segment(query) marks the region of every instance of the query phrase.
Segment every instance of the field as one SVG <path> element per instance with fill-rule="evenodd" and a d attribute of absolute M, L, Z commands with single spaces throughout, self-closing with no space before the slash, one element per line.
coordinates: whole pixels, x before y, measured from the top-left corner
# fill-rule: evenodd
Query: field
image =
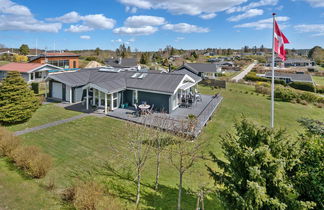
<path fill-rule="evenodd" d="M 117 196 L 124 205 L 132 208 L 136 192 L 132 167 L 128 159 L 129 154 L 125 149 L 126 142 L 124 136 L 127 130 L 125 122 L 107 117 L 101 118 L 90 116 L 50 128 L 26 134 L 21 137 L 25 144 L 40 146 L 43 150 L 54 158 L 54 166 L 46 178 L 34 183 L 30 180 L 19 180 L 19 182 L 30 184 L 36 188 L 47 183 L 51 180 L 55 180 L 55 193 L 69 185 L 78 178 L 82 178 L 90 176 L 103 184 L 108 192 Z M 206 141 L 205 152 L 213 151 L 217 156 L 223 157 L 220 146 L 220 135 L 233 131 L 233 123 L 243 115 L 261 125 L 268 126 L 270 117 L 269 113 L 270 107 L 270 102 L 267 96 L 256 94 L 253 86 L 228 83 L 227 90 L 215 90 L 208 87 L 200 86 L 200 92 L 206 94 L 214 94 L 218 91 L 225 98 L 211 120 L 198 138 Z M 159 192 L 155 192 L 152 187 L 154 182 L 155 168 L 153 153 L 143 172 L 143 190 L 141 206 L 145 209 L 174 209 L 176 205 L 178 176 L 175 169 L 170 165 L 167 154 L 162 156 L 161 177 L 161 188 Z M 275 102 L 275 128 L 285 128 L 291 137 L 295 138 L 301 130 L 297 122 L 299 118 L 306 117 L 324 120 L 324 111 L 311 105 L 304 105 L 281 102 Z M 195 209 L 196 197 L 193 192 L 201 185 L 212 187 L 214 182 L 209 178 L 205 165 L 212 163 L 201 161 L 188 171 L 184 178 L 184 186 L 183 209 Z M 75 114 L 62 109 L 54 110 L 55 118 L 45 110 L 51 105 L 46 105 L 39 110 L 30 121 L 22 125 L 11 127 L 10 130 L 17 130 L 45 123 L 60 118 L 66 118 Z M 0 193 L 0 201 L 5 202 L 7 206 L 14 208 L 23 207 L 24 203 L 18 201 L 14 204 L 5 198 L 16 197 L 16 186 L 15 181 L 0 179 L 0 187 L 3 181 L 13 183 L 6 185 L 13 190 Z M 216 196 L 209 196 L 205 202 L 206 209 L 223 209 L 221 202 Z M 31 192 L 41 195 L 29 197 L 36 203 L 41 203 L 40 198 L 48 192 L 44 192 L 43 187 L 38 189 L 30 188 Z M 0 160 L 0 169 L 7 171 L 9 167 L 4 160 Z M 53 200 L 59 202 L 57 194 L 53 193 Z M 18 195 L 24 196 L 24 192 L 19 192 Z M 17 175 L 11 171 L 11 176 Z M 53 202 L 49 200 L 49 205 Z"/>

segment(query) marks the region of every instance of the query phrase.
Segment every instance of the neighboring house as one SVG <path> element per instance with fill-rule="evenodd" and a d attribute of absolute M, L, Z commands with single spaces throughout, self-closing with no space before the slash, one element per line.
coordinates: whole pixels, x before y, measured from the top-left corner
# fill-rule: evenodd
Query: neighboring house
<path fill-rule="evenodd" d="M 214 64 L 202 63 L 185 63 L 184 65 L 179 68 L 174 72 L 176 72 L 180 70 L 184 70 L 184 69 L 204 79 L 205 78 L 209 78 L 213 79 L 216 77 L 216 73 L 220 73 L 222 68 Z"/>
<path fill-rule="evenodd" d="M 289 58 L 285 61 L 284 62 L 284 66 L 287 67 L 306 67 L 315 66 L 315 62 L 307 59 L 301 59 L 303 58 L 299 59 Z"/>
<path fill-rule="evenodd" d="M 217 54 L 214 52 L 206 52 L 202 55 L 207 56 L 215 56 Z"/>
<path fill-rule="evenodd" d="M 18 53 L 15 53 L 9 51 L 9 50 L 7 51 L 0 52 L 0 56 L 5 54 L 10 55 L 14 55 Z"/>
<path fill-rule="evenodd" d="M 183 58 L 179 55 L 173 55 L 168 58 L 168 59 L 172 61 L 180 60 Z"/>
<path fill-rule="evenodd" d="M 129 68 L 131 69 L 132 68 L 136 69 L 138 64 L 136 58 L 119 58 L 117 59 L 113 58 L 111 59 L 107 59 L 105 62 L 106 65 L 112 67 L 116 68 L 120 68 L 124 69 Z"/>
<path fill-rule="evenodd" d="M 63 69 L 49 64 L 29 63 L 11 63 L 0 66 L 0 80 L 1 80 L 6 77 L 7 73 L 8 72 L 13 71 L 17 71 L 21 73 L 26 82 L 37 82 L 42 81 L 48 76 L 49 72 L 55 70 L 55 71 Z"/>
<path fill-rule="evenodd" d="M 36 63 L 45 64 L 45 63 L 60 67 L 60 68 L 67 69 L 78 69 L 79 67 L 79 55 L 72 53 L 68 53 L 64 52 L 62 53 L 47 53 L 41 54 L 37 56 L 33 57 L 31 57 L 29 62 L 32 63 Z"/>
<path fill-rule="evenodd" d="M 126 103 L 130 106 L 141 103 L 144 101 L 149 104 L 154 105 L 154 109 L 169 113 L 178 108 L 181 102 L 180 100 L 183 95 L 196 90 L 198 82 L 187 74 L 138 72 L 126 71 L 120 71 L 120 69 L 83 69 L 76 72 L 68 72 L 53 74 L 49 75 L 46 81 L 49 82 L 49 93 L 48 97 L 72 103 L 84 101 L 87 109 L 91 106 L 104 107 L 106 115 L 109 110 L 118 109 L 121 105 Z"/>
<path fill-rule="evenodd" d="M 287 83 L 294 82 L 308 82 L 313 83 L 313 81 L 311 75 L 306 73 L 301 72 L 297 73 L 287 73 L 275 72 L 275 76 L 274 74 L 275 79 L 279 80 L 283 80 Z M 272 74 L 271 72 L 268 72 L 263 76 L 267 78 L 272 78 Z"/>

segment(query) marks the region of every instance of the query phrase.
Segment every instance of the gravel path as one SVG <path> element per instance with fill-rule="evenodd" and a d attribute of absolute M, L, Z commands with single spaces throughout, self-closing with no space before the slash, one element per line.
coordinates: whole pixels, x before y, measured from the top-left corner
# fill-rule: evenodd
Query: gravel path
<path fill-rule="evenodd" d="M 254 67 L 257 63 L 257 61 L 255 61 L 251 64 L 244 70 L 239 74 L 231 79 L 231 81 L 237 82 L 245 77 L 245 75 L 247 75 Z"/>
<path fill-rule="evenodd" d="M 32 128 L 28 128 L 20 131 L 15 132 L 14 135 L 17 136 L 21 135 L 35 131 L 36 131 L 47 128 L 55 126 L 72 121 L 82 118 L 86 116 L 88 116 L 88 114 L 81 114 L 70 118 L 57 121 L 53 122 L 38 126 Z"/>

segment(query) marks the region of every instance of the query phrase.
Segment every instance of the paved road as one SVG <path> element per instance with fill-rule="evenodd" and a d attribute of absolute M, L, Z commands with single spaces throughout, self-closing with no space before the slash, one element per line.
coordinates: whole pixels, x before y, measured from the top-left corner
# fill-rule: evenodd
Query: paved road
<path fill-rule="evenodd" d="M 57 121 L 49 123 L 39 126 L 31 128 L 28 128 L 24 130 L 15 132 L 14 135 L 17 136 L 21 135 L 35 131 L 36 131 L 47 128 L 55 126 L 72 121 L 79 119 L 88 115 L 89 114 L 81 114 L 70 118 Z"/>
<path fill-rule="evenodd" d="M 244 76 L 248 74 L 254 67 L 257 63 L 256 59 L 254 62 L 247 67 L 246 68 L 245 70 L 244 70 L 239 74 L 231 79 L 231 81 L 237 82 L 242 79 L 244 78 Z"/>

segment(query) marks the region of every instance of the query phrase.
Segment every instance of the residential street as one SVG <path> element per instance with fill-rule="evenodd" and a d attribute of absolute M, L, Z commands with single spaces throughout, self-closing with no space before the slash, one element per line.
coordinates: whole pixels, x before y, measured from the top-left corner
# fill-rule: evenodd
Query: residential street
<path fill-rule="evenodd" d="M 231 79 L 231 81 L 237 82 L 242 79 L 244 78 L 244 76 L 248 74 L 254 67 L 257 63 L 256 59 L 252 64 L 251 64 L 244 70 L 239 74 Z"/>

